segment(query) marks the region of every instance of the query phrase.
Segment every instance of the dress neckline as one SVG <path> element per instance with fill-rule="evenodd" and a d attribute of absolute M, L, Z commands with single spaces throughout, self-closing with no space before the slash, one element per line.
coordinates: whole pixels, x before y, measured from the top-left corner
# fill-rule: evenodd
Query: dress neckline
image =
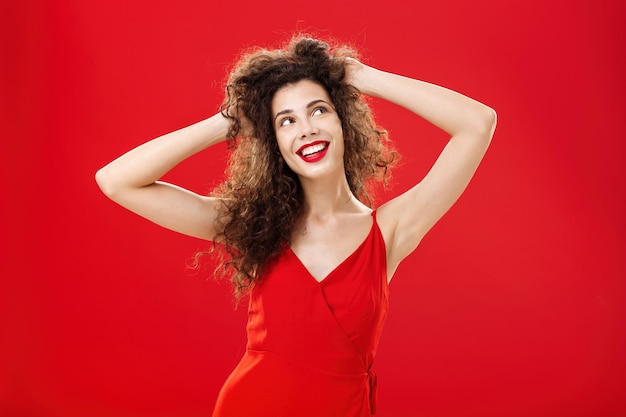
<path fill-rule="evenodd" d="M 297 262 L 304 271 L 316 284 L 321 285 L 327 281 L 330 278 L 344 265 L 352 258 L 358 254 L 369 240 L 370 240 L 377 225 L 376 218 L 376 210 L 373 210 L 371 214 L 372 218 L 372 224 L 368 233 L 359 245 L 344 259 L 338 264 L 327 274 L 320 280 L 315 277 L 292 249 L 289 245 L 286 250 L 295 258 Z"/>

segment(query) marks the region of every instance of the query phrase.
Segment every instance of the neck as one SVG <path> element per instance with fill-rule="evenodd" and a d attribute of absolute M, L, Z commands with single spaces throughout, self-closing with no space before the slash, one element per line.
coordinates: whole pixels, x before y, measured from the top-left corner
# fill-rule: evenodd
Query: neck
<path fill-rule="evenodd" d="M 348 184 L 347 180 L 344 175 L 340 181 L 306 180 L 301 180 L 304 196 L 304 218 L 316 218 L 320 220 L 326 219 L 334 216 L 340 213 L 353 210 L 358 206 L 362 205 L 353 194 Z"/>

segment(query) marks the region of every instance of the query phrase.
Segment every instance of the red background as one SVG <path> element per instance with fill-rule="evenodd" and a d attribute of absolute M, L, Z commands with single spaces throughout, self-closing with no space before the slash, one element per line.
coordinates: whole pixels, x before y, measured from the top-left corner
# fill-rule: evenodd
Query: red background
<path fill-rule="evenodd" d="M 65 0 L 60 2 L 2 2 L 2 97 L 1 225 L 3 245 L 0 290 L 0 415 L 12 417 L 208 416 L 222 382 L 244 352 L 245 307 L 233 312 L 229 287 L 185 270 L 185 262 L 204 242 L 163 230 L 106 200 L 92 179 L 96 169 L 139 143 L 215 113 L 225 71 L 243 46 L 276 44 L 298 28 L 354 42 L 363 52 L 365 62 L 384 69 L 445 85 L 486 103 L 498 110 L 499 122 L 491 149 L 466 193 L 401 266 L 391 285 L 391 308 L 375 366 L 379 379 L 379 416 L 626 416 L 626 315 L 624 190 L 625 8 L 623 1 L 481 1 L 449 0 L 425 3 L 341 1 L 291 2 L 127 1 L 87 2 Z M 446 141 L 442 133 L 405 111 L 376 100 L 374 110 L 404 155 L 393 189 L 380 199 L 402 192 L 421 178 Z M 205 194 L 221 178 L 226 154 L 223 147 L 195 156 L 169 174 L 167 179 Z"/>

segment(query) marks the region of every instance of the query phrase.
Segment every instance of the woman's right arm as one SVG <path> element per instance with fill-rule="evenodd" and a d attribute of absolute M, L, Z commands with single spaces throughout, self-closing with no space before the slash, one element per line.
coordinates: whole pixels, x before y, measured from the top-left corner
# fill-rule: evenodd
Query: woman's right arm
<path fill-rule="evenodd" d="M 186 158 L 226 139 L 230 121 L 220 113 L 209 118 L 189 126 L 154 139 L 135 148 L 100 169 L 96 174 L 96 181 L 103 192 L 115 202 L 149 220 L 164 227 L 190 236 L 211 240 L 215 237 L 214 221 L 217 216 L 217 210 L 220 200 L 212 197 L 203 196 L 171 184 L 158 181 L 164 174 Z"/>

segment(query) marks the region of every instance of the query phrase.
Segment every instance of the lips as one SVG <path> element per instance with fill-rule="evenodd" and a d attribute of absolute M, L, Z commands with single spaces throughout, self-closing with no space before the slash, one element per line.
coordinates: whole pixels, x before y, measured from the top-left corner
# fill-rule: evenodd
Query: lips
<path fill-rule="evenodd" d="M 304 145 L 296 152 L 300 158 L 309 163 L 316 162 L 320 160 L 324 157 L 328 150 L 329 142 L 325 141 L 316 141 L 311 143 Z"/>

